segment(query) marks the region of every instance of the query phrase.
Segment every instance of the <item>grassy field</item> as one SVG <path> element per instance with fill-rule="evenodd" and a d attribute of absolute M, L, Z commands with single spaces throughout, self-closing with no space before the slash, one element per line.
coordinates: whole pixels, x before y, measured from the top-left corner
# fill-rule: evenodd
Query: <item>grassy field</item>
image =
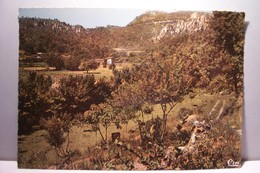
<path fill-rule="evenodd" d="M 95 70 L 91 70 L 87 72 L 88 71 L 69 71 L 65 70 L 61 71 L 42 71 L 38 73 L 40 74 L 49 75 L 53 76 L 52 75 L 56 76 L 54 75 L 85 75 L 92 74 L 97 78 L 104 77 L 108 77 L 108 78 L 112 76 L 113 74 L 112 75 L 112 70 L 111 70 L 107 68 L 103 68 L 101 67 Z"/>
<path fill-rule="evenodd" d="M 48 66 L 49 65 L 44 62 L 25 62 L 19 61 L 19 67 L 21 68 L 36 67 L 40 67 L 45 68 L 43 67 L 47 68 Z"/>
<path fill-rule="evenodd" d="M 54 71 L 54 68 L 52 67 L 48 67 L 44 62 L 41 62 L 37 63 L 24 63 L 20 64 L 19 73 L 20 73 L 20 77 L 22 77 L 28 73 L 30 71 L 38 71 L 39 74 L 54 76 L 73 75 L 85 75 L 92 74 L 97 78 L 105 77 L 109 78 L 113 76 L 112 70 L 108 68 L 109 67 L 104 68 L 101 66 L 99 66 L 99 68 L 95 70 L 85 71 L 70 71 L 66 70 L 58 71 Z M 125 67 L 130 67 L 133 65 L 130 63 L 119 63 L 117 64 L 116 65 L 116 69 L 119 70 L 120 70 Z"/>

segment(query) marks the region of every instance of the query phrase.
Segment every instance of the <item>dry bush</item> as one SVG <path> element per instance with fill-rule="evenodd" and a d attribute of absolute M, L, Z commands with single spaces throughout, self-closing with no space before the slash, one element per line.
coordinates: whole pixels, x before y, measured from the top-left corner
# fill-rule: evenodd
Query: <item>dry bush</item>
<path fill-rule="evenodd" d="M 69 149 L 69 145 L 70 141 L 69 137 L 70 133 L 70 129 L 73 125 L 72 117 L 71 114 L 65 113 L 63 114 L 55 115 L 47 119 L 45 119 L 41 121 L 41 125 L 48 133 L 48 141 L 50 145 L 54 146 L 58 155 L 59 156 L 63 157 L 67 157 L 72 155 L 72 153 Z M 67 141 L 66 145 L 65 145 L 66 140 Z"/>

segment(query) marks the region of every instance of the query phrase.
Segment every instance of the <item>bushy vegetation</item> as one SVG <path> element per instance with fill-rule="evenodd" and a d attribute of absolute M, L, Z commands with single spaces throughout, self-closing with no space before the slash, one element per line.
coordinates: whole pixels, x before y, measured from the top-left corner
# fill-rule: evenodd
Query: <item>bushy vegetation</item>
<path fill-rule="evenodd" d="M 82 62 L 79 68 L 80 68 L 80 70 L 88 71 L 87 72 L 87 74 L 89 70 L 96 70 L 99 66 L 100 64 L 94 60 L 90 60 L 88 61 Z"/>
<path fill-rule="evenodd" d="M 55 67 L 56 72 L 57 71 L 65 69 L 65 67 L 64 60 L 60 57 L 62 56 L 52 53 L 51 53 L 47 55 L 46 62 L 47 63 L 49 67 Z"/>
<path fill-rule="evenodd" d="M 30 72 L 27 77 L 28 78 L 24 79 L 20 78 L 19 83 L 19 106 L 18 104 L 19 112 L 19 134 L 24 134 L 22 133 L 30 132 L 32 129 L 33 125 L 37 124 L 40 118 L 41 117 L 48 116 L 48 114 L 45 110 L 49 109 L 50 104 L 49 106 L 47 99 L 46 99 L 52 83 L 51 77 L 44 77 L 43 75 L 39 75 L 38 76 L 36 72 Z"/>
<path fill-rule="evenodd" d="M 73 113 L 70 116 L 74 117 L 77 113 L 84 113 L 84 111 L 88 110 L 91 104 L 98 104 L 105 101 L 111 94 L 111 90 L 109 84 L 103 79 L 95 80 L 94 75 L 80 76 L 69 76 L 61 78 L 59 86 L 55 88 L 51 88 L 52 83 L 50 77 L 44 77 L 43 75 L 39 75 L 35 72 L 30 72 L 26 80 L 20 80 L 19 87 L 19 131 L 22 135 L 25 129 L 32 130 L 32 126 L 38 124 L 41 119 L 49 118 L 50 116 L 62 114 L 66 112 L 69 113 Z"/>
<path fill-rule="evenodd" d="M 241 118 L 243 90 L 243 23 L 244 13 L 213 12 L 207 23 L 207 29 L 190 33 L 186 32 L 173 36 L 167 36 L 156 42 L 151 42 L 151 21 L 156 22 L 164 19 L 165 15 L 172 20 L 182 20 L 191 15 L 187 13 L 181 13 L 174 18 L 163 13 L 154 18 L 148 13 L 140 17 L 126 27 L 114 27 L 86 29 L 76 25 L 74 30 L 70 25 L 54 20 L 30 19 L 20 18 L 21 31 L 20 40 L 21 58 L 39 52 L 46 52 L 44 60 L 48 65 L 56 70 L 67 70 L 76 71 L 80 69 L 86 71 L 80 75 L 50 75 L 33 71 L 28 73 L 24 72 L 19 81 L 19 136 L 28 135 L 40 130 L 45 131 L 48 135 L 43 135 L 49 146 L 50 150 L 54 150 L 56 161 L 51 161 L 45 165 L 39 162 L 31 162 L 27 159 L 19 161 L 19 167 L 30 167 L 30 163 L 39 168 L 69 169 L 140 170 L 223 168 L 237 165 L 228 165 L 228 159 L 240 163 Z M 131 46 L 146 50 L 138 55 L 138 60 L 130 66 L 119 69 L 115 65 L 112 69 L 113 77 L 98 77 L 88 71 L 101 68 L 95 59 L 111 55 L 114 46 Z M 92 143 L 95 139 L 95 145 L 78 146 L 76 140 L 77 136 Z M 132 35 L 137 29 L 147 28 L 147 33 L 140 32 Z M 20 150 L 19 159 L 25 158 Z M 47 33 L 55 39 L 48 37 L 42 37 Z M 128 56 L 135 59 L 135 53 Z M 118 53 L 116 59 L 120 59 L 120 53 Z M 105 59 L 102 65 L 106 68 Z M 28 35 L 27 30 L 33 31 Z M 68 40 L 64 40 L 67 33 Z M 22 143 L 27 141 L 18 141 Z"/>
<path fill-rule="evenodd" d="M 54 52 L 64 54 L 69 54 L 73 56 L 81 55 L 85 58 L 91 59 L 94 58 L 101 58 L 107 56 L 109 50 L 107 46 L 108 40 L 105 38 L 109 38 L 109 34 L 105 29 L 89 30 L 85 29 L 81 26 L 72 26 L 64 22 L 61 22 L 57 20 L 46 19 L 32 18 L 19 18 L 20 27 L 19 31 L 20 45 L 20 50 L 24 50 L 28 54 L 35 54 L 38 52 L 48 53 L 49 52 Z M 101 37 L 98 40 L 96 36 Z"/>
<path fill-rule="evenodd" d="M 80 61 L 79 57 L 75 57 L 71 56 L 67 58 L 66 59 L 64 63 L 65 67 L 66 70 L 75 71 L 79 70 L 80 62 Z"/>

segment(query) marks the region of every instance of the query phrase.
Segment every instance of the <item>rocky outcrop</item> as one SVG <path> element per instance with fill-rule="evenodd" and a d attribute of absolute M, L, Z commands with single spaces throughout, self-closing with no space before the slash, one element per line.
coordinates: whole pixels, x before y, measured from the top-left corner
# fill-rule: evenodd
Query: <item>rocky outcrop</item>
<path fill-rule="evenodd" d="M 154 22 L 154 25 L 158 25 L 159 24 L 164 26 L 162 28 L 157 35 L 152 38 L 154 41 L 158 41 L 167 36 L 173 36 L 178 34 L 189 33 L 193 33 L 199 31 L 203 31 L 207 29 L 208 25 L 209 18 L 211 14 L 209 13 L 201 13 L 195 12 L 191 14 L 189 18 L 184 19 L 170 20 L 160 21 Z"/>

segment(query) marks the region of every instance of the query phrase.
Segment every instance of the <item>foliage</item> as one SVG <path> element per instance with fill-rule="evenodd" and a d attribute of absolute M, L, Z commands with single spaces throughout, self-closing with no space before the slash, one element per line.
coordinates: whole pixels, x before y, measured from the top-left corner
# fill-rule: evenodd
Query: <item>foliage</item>
<path fill-rule="evenodd" d="M 49 66 L 55 66 L 57 70 L 78 70 L 81 61 L 81 69 L 88 71 L 97 68 L 99 64 L 94 59 L 101 59 L 114 53 L 121 62 L 127 61 L 136 62 L 128 67 L 113 66 L 113 75 L 110 80 L 105 77 L 95 79 L 94 75 L 85 75 L 53 76 L 55 83 L 48 77 L 31 72 L 28 77 L 20 78 L 19 85 L 19 126 L 19 133 L 24 134 L 27 128 L 37 124 L 41 118 L 41 127 L 47 131 L 49 144 L 54 147 L 59 155 L 67 158 L 65 162 L 58 164 L 58 168 L 109 169 L 154 169 L 187 169 L 220 168 L 228 167 L 227 160 L 240 161 L 241 119 L 239 112 L 242 104 L 243 50 L 244 39 L 243 25 L 244 13 L 216 12 L 206 15 L 205 30 L 184 31 L 178 34 L 174 33 L 166 22 L 170 20 L 190 20 L 192 12 L 184 12 L 175 14 L 153 13 L 144 14 L 125 27 L 100 27 L 93 29 L 85 29 L 79 26 L 73 26 L 54 20 L 20 18 L 20 58 L 26 61 L 34 61 L 31 55 L 29 59 L 27 55 L 39 52 L 54 52 L 46 55 Z M 87 146 L 83 159 L 74 163 L 70 160 L 72 153 L 70 149 L 70 130 L 78 119 L 82 124 L 76 128 L 91 128 L 86 130 L 80 129 L 85 132 L 100 134 L 95 146 Z M 124 137 L 109 140 L 108 134 L 127 133 Z M 206 131 L 200 129 L 196 125 L 204 126 L 199 122 L 210 122 L 210 129 Z M 191 102 L 197 99 L 197 91 L 202 96 L 204 91 L 206 100 Z M 159 40 L 156 33 L 160 33 L 165 26 L 167 34 Z M 191 114 L 197 119 L 185 124 Z M 214 99 L 210 100 L 208 94 L 213 94 Z M 156 112 L 157 118 L 149 117 Z M 81 134 L 81 138 L 92 134 Z M 118 47 L 118 52 L 114 52 L 114 47 Z M 139 50 L 131 52 L 131 48 Z M 236 97 L 232 94 L 232 90 L 236 93 Z M 122 125 L 127 126 L 122 131 Z M 64 65 L 62 59 L 60 54 L 64 59 Z M 79 147 L 74 143 L 75 148 Z"/>
<path fill-rule="evenodd" d="M 243 55 L 244 35 L 244 23 L 245 13 L 241 13 L 223 12 L 214 11 L 213 14 L 213 18 L 211 22 L 211 26 L 216 33 L 216 42 L 224 46 L 231 55 L 239 55 L 239 56 Z"/>
<path fill-rule="evenodd" d="M 106 101 L 111 98 L 112 88 L 112 87 L 108 79 L 104 77 L 101 78 L 97 79 L 96 78 L 95 87 L 95 93 L 94 91 L 95 96 L 94 103 L 97 104 L 102 103 Z"/>
<path fill-rule="evenodd" d="M 105 103 L 102 103 L 98 105 L 93 104 L 90 108 L 86 113 L 87 115 L 86 122 L 87 122 L 92 125 L 93 130 L 99 132 L 102 138 L 103 142 L 107 143 L 108 142 L 108 138 L 107 134 L 108 128 L 112 123 L 114 121 L 113 116 L 112 110 L 110 106 L 109 105 Z M 105 138 L 101 131 L 100 125 L 102 125 L 105 129 Z"/>
<path fill-rule="evenodd" d="M 107 59 L 103 59 L 102 66 L 104 68 L 108 67 L 107 66 Z"/>
<path fill-rule="evenodd" d="M 89 61 L 82 62 L 79 68 L 79 69 L 84 70 L 88 72 L 90 70 L 95 70 L 99 67 L 99 63 L 93 60 L 87 60 Z"/>
<path fill-rule="evenodd" d="M 119 114 L 120 117 L 128 116 L 126 123 L 130 119 L 136 118 L 136 114 L 138 111 L 140 112 L 144 123 L 144 114 L 147 110 L 147 105 L 156 104 L 160 104 L 163 113 L 162 130 L 160 136 L 162 141 L 166 132 L 167 125 L 166 125 L 168 116 L 174 107 L 176 103 L 182 100 L 183 95 L 185 95 L 189 88 L 189 83 L 185 83 L 180 73 L 174 72 L 170 70 L 176 66 L 176 62 L 170 60 L 161 62 L 160 59 L 154 59 L 135 67 L 129 71 L 125 69 L 123 72 L 117 72 L 118 84 L 122 83 L 117 89 L 114 93 L 113 98 L 113 105 L 124 113 Z M 152 109 L 147 112 L 152 114 Z"/>
<path fill-rule="evenodd" d="M 132 74 L 132 70 L 130 68 L 126 67 L 123 67 L 125 68 L 121 68 L 123 69 L 119 71 L 120 70 L 114 69 L 113 72 L 113 83 L 115 88 L 116 88 L 124 82 L 131 83 Z"/>
<path fill-rule="evenodd" d="M 49 107 L 49 105 L 47 99 L 48 91 L 49 91 L 52 84 L 52 81 L 50 77 L 46 77 L 42 75 L 38 75 L 36 72 L 32 71 L 33 72 L 30 72 L 26 79 L 20 79 L 19 82 L 19 103 L 18 107 L 19 111 L 19 134 L 22 134 L 31 131 L 33 125 L 38 124 L 40 118 L 47 116 L 46 111 Z"/>
<path fill-rule="evenodd" d="M 20 40 L 19 49 L 24 51 L 28 54 L 36 54 L 37 52 L 41 52 L 45 53 L 50 52 L 54 52 L 64 54 L 69 54 L 73 56 L 81 55 L 83 58 L 88 57 L 89 59 L 106 57 L 109 52 L 109 47 L 107 46 L 109 41 L 108 37 L 109 33 L 107 29 L 101 28 L 90 30 L 85 29 L 79 25 L 73 26 L 68 24 L 64 22 L 61 22 L 56 19 L 52 20 L 51 19 L 29 18 L 19 18 L 19 26 L 20 24 L 19 33 Z"/>
<path fill-rule="evenodd" d="M 83 112 L 88 109 L 90 105 L 93 100 L 94 95 L 95 85 L 94 86 L 95 81 L 94 76 L 89 75 L 85 77 L 81 76 L 75 76 L 69 75 L 69 76 L 61 78 L 60 80 L 60 84 L 57 89 L 57 90 L 53 91 L 52 96 L 50 99 L 50 103 L 53 103 L 53 108 L 52 106 L 51 111 L 59 112 L 63 112 L 67 111 L 69 113 L 73 113 L 75 114 L 79 112 Z"/>
<path fill-rule="evenodd" d="M 235 134 L 233 130 L 229 128 L 231 124 L 227 123 L 225 124 L 222 122 L 217 122 L 212 130 L 206 134 L 198 136 L 196 143 L 192 146 L 192 150 L 189 152 L 184 152 L 176 153 L 176 158 L 175 162 L 171 162 L 172 168 L 185 169 L 206 169 L 223 168 L 228 167 L 227 162 L 230 159 L 240 162 L 240 155 L 237 153 L 240 153 L 239 149 L 239 140 L 240 142 L 239 136 Z"/>
<path fill-rule="evenodd" d="M 109 85 L 106 81 L 106 80 L 101 78 L 97 81 L 95 80 L 94 75 L 79 76 L 75 76 L 69 75 L 70 76 L 65 76 L 60 79 L 59 84 L 59 85 L 56 90 L 52 92 L 52 96 L 50 98 L 49 102 L 52 103 L 52 108 L 51 106 L 50 111 L 55 112 L 59 112 L 57 113 L 68 111 L 66 112 L 76 114 L 79 113 L 83 113 L 87 110 L 89 109 L 91 104 L 98 104 L 105 101 L 110 95 L 111 91 Z"/>
<path fill-rule="evenodd" d="M 181 108 L 179 112 L 178 113 L 178 117 L 182 120 L 186 119 L 188 116 L 192 114 L 192 110 L 185 108 Z"/>
<path fill-rule="evenodd" d="M 72 153 L 69 147 L 70 141 L 70 130 L 71 128 L 74 124 L 74 122 L 71 115 L 65 112 L 66 113 L 57 114 L 53 115 L 53 116 L 46 119 L 44 119 L 41 121 L 41 125 L 48 133 L 49 134 L 48 139 L 49 144 L 55 147 L 57 154 L 61 157 L 70 157 L 70 156 Z M 65 142 L 67 144 L 64 146 Z"/>
<path fill-rule="evenodd" d="M 70 56 L 70 58 L 69 56 L 66 60 L 65 58 L 64 66 L 65 64 L 65 69 L 68 70 L 75 71 L 79 69 L 80 63 L 80 59 L 77 57 Z"/>
<path fill-rule="evenodd" d="M 230 66 L 231 67 L 227 73 L 228 81 L 232 81 L 230 82 L 235 87 L 233 88 L 237 95 L 238 95 L 240 91 L 241 93 L 243 88 L 241 81 L 243 77 L 243 69 L 244 41 L 245 28 L 244 23 L 245 13 L 220 12 L 214 11 L 213 14 L 213 19 L 211 25 L 216 34 L 216 42 L 224 47 L 227 52 L 230 56 L 228 60 L 229 60 Z"/>
<path fill-rule="evenodd" d="M 145 122 L 141 122 L 139 119 L 138 123 L 141 139 L 142 145 L 144 148 L 149 147 L 150 143 L 153 142 L 151 143 L 161 144 L 163 142 L 161 138 L 162 125 L 163 123 L 162 119 L 161 119 L 157 117 L 157 118 L 149 120 Z"/>
<path fill-rule="evenodd" d="M 209 84 L 209 88 L 210 86 L 211 90 L 213 93 L 222 92 L 228 89 L 230 87 L 226 86 L 229 84 L 228 83 L 225 77 L 226 76 L 221 75 L 216 76 Z M 222 83 L 221 85 L 219 84 Z"/>
<path fill-rule="evenodd" d="M 47 54 L 46 62 L 49 66 L 50 67 L 55 67 L 55 70 L 58 70 L 56 71 L 64 69 L 65 67 L 63 59 L 58 55 L 53 53 L 49 53 L 51 54 Z"/>
<path fill-rule="evenodd" d="M 121 127 L 120 124 L 125 124 L 127 129 L 127 127 L 129 120 L 133 119 L 135 120 L 139 118 L 138 114 L 139 112 L 142 116 L 142 120 L 144 121 L 144 112 L 143 110 L 145 102 L 144 98 L 140 90 L 134 85 L 130 85 L 126 83 L 121 85 L 120 86 L 112 95 L 112 98 L 111 103 L 115 114 L 117 118 L 116 117 L 117 123 L 117 127 Z"/>

